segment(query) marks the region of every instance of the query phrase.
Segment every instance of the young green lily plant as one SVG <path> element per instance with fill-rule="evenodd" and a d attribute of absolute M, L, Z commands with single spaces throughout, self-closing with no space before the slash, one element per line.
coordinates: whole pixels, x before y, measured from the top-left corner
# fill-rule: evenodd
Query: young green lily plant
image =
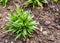
<path fill-rule="evenodd" d="M 25 0 L 27 1 L 23 4 L 26 8 L 27 7 L 31 4 L 32 4 L 34 8 L 35 5 L 42 7 L 43 5 L 43 3 L 48 3 L 48 0 Z"/>
<path fill-rule="evenodd" d="M 15 40 L 21 36 L 24 36 L 22 37 L 27 38 L 33 31 L 34 33 L 34 31 L 36 27 L 36 23 L 37 25 L 36 21 L 33 20 L 33 16 L 30 15 L 30 11 L 24 11 L 17 6 L 16 8 L 16 12 L 10 12 L 10 17 L 8 18 L 8 22 L 5 27 L 5 28 L 7 31 L 8 32 L 12 33 L 12 36 L 15 32 L 16 36 Z"/>
<path fill-rule="evenodd" d="M 5 8 L 8 1 L 9 0 L 0 0 L 0 3 L 2 3 L 4 7 Z"/>

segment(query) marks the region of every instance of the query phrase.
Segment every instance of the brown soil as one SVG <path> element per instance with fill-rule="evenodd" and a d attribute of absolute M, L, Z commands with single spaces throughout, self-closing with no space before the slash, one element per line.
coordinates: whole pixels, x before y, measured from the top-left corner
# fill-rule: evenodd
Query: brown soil
<path fill-rule="evenodd" d="M 2 27 L 6 24 L 6 20 L 5 19 L 9 14 L 9 8 L 12 8 L 13 11 L 15 11 L 15 4 L 18 4 L 20 7 L 24 1 L 24 0 L 21 1 L 17 0 L 12 0 L 10 1 L 9 1 L 6 8 L 5 9 L 1 6 L 3 5 L 0 5 L 0 43 L 60 43 L 60 1 L 56 4 L 51 0 L 49 0 L 49 1 L 48 5 L 44 5 L 44 9 L 41 10 L 39 7 L 34 7 L 36 8 L 32 9 L 30 7 L 25 9 L 24 7 L 24 10 L 28 10 L 31 9 L 32 11 L 31 15 L 32 15 L 36 16 L 34 18 L 34 21 L 35 19 L 38 23 L 39 21 L 38 28 L 34 33 L 32 38 L 28 38 L 26 41 L 24 38 L 21 38 L 16 41 L 14 41 L 14 36 L 10 36 L 8 33 L 4 34 L 3 32 L 5 32 L 5 29 L 4 31 Z"/>

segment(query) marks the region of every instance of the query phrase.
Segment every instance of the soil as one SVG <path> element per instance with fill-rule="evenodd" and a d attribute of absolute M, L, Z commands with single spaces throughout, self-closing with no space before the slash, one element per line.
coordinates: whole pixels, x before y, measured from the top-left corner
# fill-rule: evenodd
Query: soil
<path fill-rule="evenodd" d="M 52 1 L 54 0 L 49 0 L 49 3 L 47 5 L 45 4 L 43 9 L 39 8 L 41 7 L 36 7 L 33 9 L 32 7 L 26 8 L 22 8 L 25 10 L 30 10 L 28 9 L 32 10 L 31 16 L 32 15 L 34 15 L 34 20 L 35 20 L 39 23 L 37 27 L 38 27 L 37 31 L 36 29 L 34 33 L 33 32 L 33 37 L 31 38 L 26 39 L 26 40 L 23 38 L 21 38 L 16 41 L 14 41 L 14 36 L 10 36 L 8 33 L 4 34 L 3 32 L 5 32 L 4 28 L 3 30 L 3 27 L 6 23 L 6 17 L 9 16 L 9 11 L 10 7 L 14 12 L 15 10 L 15 4 L 18 4 L 21 8 L 22 4 L 23 2 L 24 4 L 24 0 L 18 1 L 20 0 L 11 0 L 7 3 L 7 7 L 5 8 L 4 9 L 0 3 L 0 43 L 60 43 L 60 0 L 59 1 L 57 4 Z"/>

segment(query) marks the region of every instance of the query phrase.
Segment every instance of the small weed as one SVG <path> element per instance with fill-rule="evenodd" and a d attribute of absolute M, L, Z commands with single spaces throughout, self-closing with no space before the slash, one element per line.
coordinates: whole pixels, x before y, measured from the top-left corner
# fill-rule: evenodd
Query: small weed
<path fill-rule="evenodd" d="M 32 4 L 34 8 L 35 5 L 42 7 L 43 5 L 43 3 L 48 3 L 48 0 L 25 0 L 27 1 L 23 4 L 26 8 L 27 7 L 31 4 Z"/>
<path fill-rule="evenodd" d="M 9 0 L 0 0 L 0 3 L 2 3 L 4 7 L 5 8 L 8 1 Z"/>
<path fill-rule="evenodd" d="M 10 12 L 10 17 L 8 18 L 8 22 L 6 26 L 5 27 L 5 28 L 7 31 L 12 33 L 12 36 L 15 32 L 16 33 L 16 37 L 15 40 L 21 36 L 24 36 L 22 37 L 26 38 L 35 30 L 36 24 L 36 20 L 35 22 L 32 18 L 34 17 L 32 16 L 30 16 L 30 11 L 24 11 L 17 6 L 16 8 L 16 12 Z"/>

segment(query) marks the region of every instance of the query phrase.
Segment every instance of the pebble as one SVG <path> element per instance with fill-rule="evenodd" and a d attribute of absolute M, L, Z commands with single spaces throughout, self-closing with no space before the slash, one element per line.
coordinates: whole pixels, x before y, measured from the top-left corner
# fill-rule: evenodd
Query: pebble
<path fill-rule="evenodd" d="M 22 43 L 22 41 L 17 42 L 20 43 Z"/>
<path fill-rule="evenodd" d="M 27 39 L 26 43 L 29 43 L 29 39 Z"/>
<path fill-rule="evenodd" d="M 30 41 L 30 43 L 36 43 L 36 41 L 32 41 L 34 40 Z"/>
<path fill-rule="evenodd" d="M 54 22 L 58 23 L 60 21 L 58 19 Z"/>
<path fill-rule="evenodd" d="M 11 43 L 14 43 L 12 40 Z"/>
<path fill-rule="evenodd" d="M 56 13 L 54 14 L 57 16 L 60 14 Z"/>
<path fill-rule="evenodd" d="M 52 29 L 52 32 L 54 28 L 55 29 L 54 27 L 56 26 L 48 26 L 48 29 Z"/>
<path fill-rule="evenodd" d="M 53 41 L 54 43 L 55 37 L 52 35 L 50 35 L 48 39 L 49 41 Z"/>
<path fill-rule="evenodd" d="M 56 10 L 59 11 L 58 7 Z"/>
<path fill-rule="evenodd" d="M 58 30 L 60 30 L 60 26 L 59 25 L 57 26 Z"/>
<path fill-rule="evenodd" d="M 56 26 L 56 24 L 55 23 L 51 23 L 51 26 Z"/>
<path fill-rule="evenodd" d="M 50 8 L 54 8 L 56 6 L 50 6 Z"/>
<path fill-rule="evenodd" d="M 47 31 L 43 31 L 43 35 L 47 35 L 48 34 Z"/>
<path fill-rule="evenodd" d="M 52 23 L 49 21 L 45 21 L 45 25 L 48 25 Z"/>
<path fill-rule="evenodd" d="M 9 41 L 7 40 L 5 40 L 6 43 Z"/>

